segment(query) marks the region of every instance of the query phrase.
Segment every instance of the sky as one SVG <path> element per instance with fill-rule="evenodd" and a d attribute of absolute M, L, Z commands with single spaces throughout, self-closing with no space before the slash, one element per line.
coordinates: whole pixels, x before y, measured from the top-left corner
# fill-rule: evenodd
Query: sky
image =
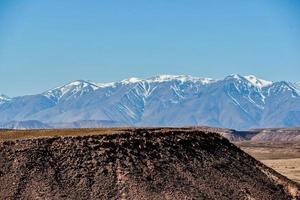
<path fill-rule="evenodd" d="M 0 0 L 0 94 L 11 96 L 16 96 L 28 94 L 36 94 L 74 80 L 91 80 L 95 82 L 111 82 L 133 77 L 145 78 L 161 74 L 183 74 L 201 77 L 222 78 L 230 74 L 239 74 L 244 75 L 253 74 L 264 79 L 276 81 L 281 80 L 300 81 L 300 0 L 200 0 L 100 0 Z"/>

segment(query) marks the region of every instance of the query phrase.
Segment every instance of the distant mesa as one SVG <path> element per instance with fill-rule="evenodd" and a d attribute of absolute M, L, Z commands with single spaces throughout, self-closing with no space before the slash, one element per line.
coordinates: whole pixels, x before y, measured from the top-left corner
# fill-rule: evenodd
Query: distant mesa
<path fill-rule="evenodd" d="M 19 130 L 36 129 L 45 129 L 52 128 L 52 127 L 39 121 L 35 120 L 30 120 L 28 121 L 13 121 L 0 125 L 1 128 L 4 129 L 15 129 Z"/>

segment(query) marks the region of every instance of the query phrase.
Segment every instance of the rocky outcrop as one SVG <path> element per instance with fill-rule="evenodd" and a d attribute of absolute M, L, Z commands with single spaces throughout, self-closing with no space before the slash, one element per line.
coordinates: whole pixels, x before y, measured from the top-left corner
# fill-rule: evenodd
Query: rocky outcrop
<path fill-rule="evenodd" d="M 12 141 L 4 141 L 0 143 L 0 199 L 146 199 L 229 199 L 258 199 L 262 200 L 275 199 L 299 199 L 299 185 L 291 181 L 265 166 L 222 137 L 217 134 L 198 131 L 194 129 L 128 129 L 120 133 L 88 136 L 43 138 Z"/>

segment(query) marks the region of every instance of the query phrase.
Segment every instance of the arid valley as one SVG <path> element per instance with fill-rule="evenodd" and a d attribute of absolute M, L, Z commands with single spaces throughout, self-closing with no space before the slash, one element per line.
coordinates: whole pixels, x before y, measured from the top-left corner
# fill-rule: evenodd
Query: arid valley
<path fill-rule="evenodd" d="M 243 150 L 248 153 L 252 156 L 268 166 L 272 168 L 280 173 L 297 182 L 300 183 L 300 142 L 290 143 L 267 143 L 269 142 L 261 143 L 253 143 L 245 142 L 236 144 Z"/>

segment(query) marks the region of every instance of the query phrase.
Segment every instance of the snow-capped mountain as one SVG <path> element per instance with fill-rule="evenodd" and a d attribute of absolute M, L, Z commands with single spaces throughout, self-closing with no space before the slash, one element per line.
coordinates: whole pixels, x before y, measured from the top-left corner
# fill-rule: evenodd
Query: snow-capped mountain
<path fill-rule="evenodd" d="M 56 103 L 67 100 L 73 98 L 75 99 L 80 96 L 95 90 L 99 89 L 100 88 L 96 85 L 87 81 L 77 80 L 66 85 L 49 90 L 42 94 L 52 100 Z"/>
<path fill-rule="evenodd" d="M 296 82 L 298 83 L 295 83 L 295 86 L 299 92 L 300 90 L 300 82 Z"/>
<path fill-rule="evenodd" d="M 49 90 L 41 94 L 12 98 L 8 100 L 3 100 L 0 106 L 0 123 L 6 123 L 13 121 L 38 120 L 47 124 L 72 124 L 73 122 L 87 120 L 90 124 L 94 121 L 111 122 L 117 126 L 192 126 L 203 125 L 239 129 L 244 129 L 264 127 L 291 127 L 300 126 L 300 84 L 283 81 L 279 82 L 266 81 L 251 75 L 247 76 L 231 75 L 219 80 L 181 75 L 162 75 L 146 79 L 132 78 L 116 82 L 106 83 L 93 83 L 86 81 L 75 81 L 66 85 Z"/>
<path fill-rule="evenodd" d="M 2 104 L 9 101 L 11 99 L 7 96 L 2 94 L 0 94 L 0 104 Z"/>
<path fill-rule="evenodd" d="M 261 89 L 268 86 L 272 85 L 273 82 L 272 81 L 268 81 L 261 79 L 256 78 L 254 75 L 251 75 L 243 77 L 245 78 L 252 84 L 256 87 Z"/>

